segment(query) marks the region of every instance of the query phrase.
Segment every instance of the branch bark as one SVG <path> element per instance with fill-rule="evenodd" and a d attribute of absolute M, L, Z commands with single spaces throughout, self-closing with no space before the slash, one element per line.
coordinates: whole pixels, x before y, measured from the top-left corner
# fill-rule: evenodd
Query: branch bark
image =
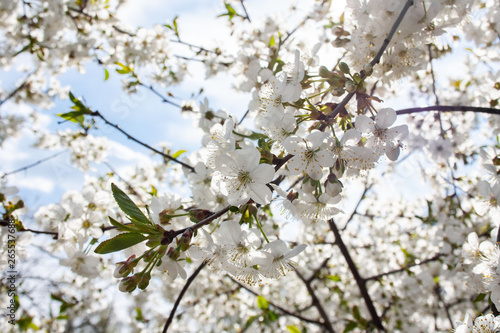
<path fill-rule="evenodd" d="M 166 333 L 169 327 L 173 320 L 173 318 L 182 298 L 189 287 L 190 285 L 201 271 L 206 265 L 206 264 L 207 263 L 203 262 L 188 279 L 185 284 L 174 304 L 174 306 L 167 320 L 163 329 L 162 333 Z"/>
<path fill-rule="evenodd" d="M 337 227 L 331 218 L 328 222 L 330 228 L 335 236 L 335 242 L 337 246 L 339 246 L 340 250 L 346 261 L 350 270 L 353 275 L 370 314 L 370 315 L 375 326 L 380 330 L 385 331 L 385 329 L 377 313 L 373 303 L 366 287 L 366 279 L 362 278 L 345 244 L 342 239 L 339 231 Z"/>

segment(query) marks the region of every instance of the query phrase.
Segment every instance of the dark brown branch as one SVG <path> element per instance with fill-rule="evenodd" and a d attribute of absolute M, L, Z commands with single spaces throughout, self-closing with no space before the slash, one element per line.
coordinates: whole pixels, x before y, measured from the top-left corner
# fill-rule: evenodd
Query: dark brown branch
<path fill-rule="evenodd" d="M 27 170 L 40 164 L 56 157 L 67 151 L 62 151 L 57 153 L 43 159 L 37 161 L 33 163 L 10 172 L 4 173 L 0 178 L 3 178 L 9 175 L 10 175 L 23 171 Z"/>
<path fill-rule="evenodd" d="M 413 0 L 408 0 L 403 8 L 396 21 L 393 25 L 389 33 L 385 39 L 381 47 L 376 55 L 372 60 L 370 63 L 371 66 L 378 64 L 382 56 L 389 44 L 393 36 L 397 30 L 399 26 L 407 12 L 410 7 L 413 6 L 414 2 Z"/>
<path fill-rule="evenodd" d="M 193 172 L 194 172 L 194 168 L 191 166 L 171 156 L 160 151 L 137 139 L 129 134 L 123 130 L 117 125 L 110 122 L 98 111 L 95 111 L 90 114 L 91 116 L 95 116 L 100 118 L 108 125 L 113 127 L 119 131 L 123 134 L 129 139 L 139 144 L 160 155 L 167 159 L 177 163 L 188 169 Z"/>
<path fill-rule="evenodd" d="M 162 333 L 166 333 L 169 327 L 173 320 L 173 318 L 182 298 L 189 287 L 190 285 L 201 271 L 206 265 L 206 263 L 202 263 L 188 279 L 185 284 L 174 304 L 173 309 L 172 309 L 163 329 Z"/>
<path fill-rule="evenodd" d="M 327 332 L 333 333 L 335 332 L 328 316 L 325 310 L 311 285 L 298 270 L 295 270 L 296 273 L 298 277 L 302 280 L 306 287 L 312 299 L 312 303 L 316 308 L 320 314 L 323 319 L 322 323 Z"/>
<path fill-rule="evenodd" d="M 362 278 L 345 244 L 342 239 L 339 231 L 332 218 L 328 222 L 331 231 L 335 234 L 335 243 L 339 248 L 346 261 L 351 272 L 356 282 L 367 307 L 373 322 L 376 327 L 381 330 L 386 331 L 377 313 L 373 303 L 366 287 L 366 280 Z"/>
<path fill-rule="evenodd" d="M 186 230 L 191 229 L 195 230 L 200 228 L 201 227 L 209 224 L 215 219 L 221 216 L 227 212 L 229 211 L 230 206 L 228 206 L 199 222 L 192 226 L 178 230 L 173 233 L 173 237 L 175 237 L 185 232 Z"/>
<path fill-rule="evenodd" d="M 196 48 L 201 51 L 209 53 L 218 53 L 212 50 L 209 50 L 203 47 L 199 46 L 186 42 L 182 41 L 179 39 L 170 39 L 171 42 L 182 44 L 189 47 Z"/>
<path fill-rule="evenodd" d="M 294 317 L 303 321 L 321 326 L 323 326 L 323 323 L 319 322 L 319 321 L 304 317 L 299 314 L 295 313 L 280 306 L 266 299 L 269 304 L 270 305 L 275 308 L 287 315 Z M 228 277 L 241 288 L 249 292 L 255 296 L 259 296 L 259 294 L 239 282 L 231 277 Z"/>
<path fill-rule="evenodd" d="M 22 228 L 24 229 L 19 230 L 19 232 L 23 232 L 27 231 L 38 234 L 43 234 L 52 235 L 53 237 L 53 239 L 57 240 L 58 238 L 58 232 L 42 231 L 35 230 L 27 228 Z"/>
<path fill-rule="evenodd" d="M 332 257 L 328 257 L 326 258 L 325 258 L 319 267 L 313 271 L 313 272 L 310 276 L 306 281 L 308 284 L 312 283 L 313 280 L 318 277 L 319 272 L 325 267 L 327 266 L 328 262 L 331 258 Z"/>
<path fill-rule="evenodd" d="M 500 109 L 482 107 L 466 106 L 456 106 L 434 105 L 436 106 L 418 107 L 402 109 L 395 112 L 399 115 L 417 113 L 429 111 L 452 112 L 473 112 L 500 115 Z"/>

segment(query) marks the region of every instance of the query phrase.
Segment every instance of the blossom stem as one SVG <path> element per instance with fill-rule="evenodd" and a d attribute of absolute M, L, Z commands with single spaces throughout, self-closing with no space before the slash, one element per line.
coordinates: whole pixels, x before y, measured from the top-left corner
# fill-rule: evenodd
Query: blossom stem
<path fill-rule="evenodd" d="M 254 217 L 258 226 L 258 227 L 260 230 L 267 243 L 269 243 L 269 240 L 266 235 L 262 227 L 262 226 L 257 217 L 257 214 L 255 214 Z"/>

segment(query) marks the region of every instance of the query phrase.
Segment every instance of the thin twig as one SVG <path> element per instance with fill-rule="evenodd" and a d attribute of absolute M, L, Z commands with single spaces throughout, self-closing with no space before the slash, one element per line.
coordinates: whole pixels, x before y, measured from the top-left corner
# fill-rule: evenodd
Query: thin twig
<path fill-rule="evenodd" d="M 335 234 L 335 243 L 339 248 L 346 261 L 351 272 L 356 282 L 367 307 L 373 322 L 376 327 L 381 330 L 386 331 L 377 313 L 373 303 L 366 287 L 366 279 L 362 278 L 345 244 L 342 239 L 339 231 L 332 218 L 328 222 L 331 231 Z"/>
<path fill-rule="evenodd" d="M 36 69 L 27 75 L 27 76 L 24 81 L 9 94 L 5 99 L 1 100 L 0 101 L 0 106 L 10 99 L 14 97 L 21 89 L 23 89 L 26 84 L 31 76 L 38 70 Z"/>
<path fill-rule="evenodd" d="M 364 190 L 354 209 L 347 220 L 344 226 L 341 230 L 344 231 L 347 227 L 349 223 L 352 219 L 355 214 L 357 214 L 357 211 L 361 203 L 364 199 L 366 195 L 366 193 L 370 190 L 373 185 L 372 183 L 371 185 L 367 186 L 365 186 Z"/>
<path fill-rule="evenodd" d="M 163 329 L 162 333 L 166 333 L 169 327 L 173 320 L 173 318 L 182 298 L 189 287 L 190 285 L 201 271 L 206 265 L 204 261 L 187 280 L 186 283 L 180 293 L 174 304 L 173 309 L 172 309 Z"/>
<path fill-rule="evenodd" d="M 335 331 L 325 310 L 311 285 L 298 270 L 295 270 L 296 273 L 298 277 L 302 280 L 306 287 L 312 299 L 312 303 L 317 309 L 323 319 L 323 325 L 327 332 L 334 333 Z"/>
<path fill-rule="evenodd" d="M 377 280 L 381 278 L 382 277 L 394 274 L 405 271 L 410 268 L 416 266 L 422 265 L 436 260 L 440 258 L 443 254 L 438 254 L 430 258 L 420 261 L 417 263 L 406 265 L 398 269 L 397 269 L 383 273 L 378 274 L 367 278 L 364 278 L 365 281 L 373 280 Z"/>
<path fill-rule="evenodd" d="M 110 122 L 98 111 L 95 111 L 90 114 L 91 116 L 95 116 L 100 118 L 108 125 L 113 127 L 119 131 L 123 134 L 129 139 L 139 144 L 160 155 L 167 159 L 177 163 L 188 169 L 193 172 L 194 172 L 194 168 L 191 166 L 173 157 L 158 150 L 139 140 L 129 134 L 123 130 L 117 125 Z"/>
<path fill-rule="evenodd" d="M 40 164 L 56 157 L 67 151 L 62 151 L 57 153 L 28 165 L 20 168 L 3 174 L 0 178 L 3 178 L 9 175 L 10 175 L 23 171 L 27 170 Z"/>
<path fill-rule="evenodd" d="M 245 15 L 244 19 L 247 19 L 251 24 L 251 20 L 248 13 L 246 8 L 244 4 L 244 0 L 240 0 L 241 6 L 242 6 L 245 13 Z"/>
<path fill-rule="evenodd" d="M 394 34 L 397 30 L 400 24 L 409 8 L 413 5 L 413 0 L 407 0 L 405 5 L 391 29 L 380 48 L 376 55 L 369 64 L 373 66 L 378 63 L 379 63 L 382 56 L 390 42 Z M 330 115 L 326 117 L 327 119 L 337 115 L 343 109 L 344 109 L 347 104 L 352 98 L 356 94 L 353 92 L 347 95 L 335 108 Z M 362 71 L 361 78 L 364 79 L 366 74 Z"/>
<path fill-rule="evenodd" d="M 169 100 L 159 92 L 151 85 L 147 85 L 142 83 L 143 82 L 139 82 L 139 85 L 148 89 L 154 93 L 156 95 L 161 98 L 162 102 L 167 103 L 176 107 L 181 108 L 182 108 L 181 105 L 178 104 Z"/>
<path fill-rule="evenodd" d="M 248 108 L 238 123 L 239 126 L 244 120 L 249 113 L 250 110 Z"/>
<path fill-rule="evenodd" d="M 140 196 L 136 190 L 132 187 L 130 183 L 120 176 L 117 172 L 108 162 L 104 162 L 105 165 L 110 169 L 112 173 L 118 177 L 118 179 L 119 179 L 126 184 L 130 192 L 140 198 Z"/>
<path fill-rule="evenodd" d="M 304 317 L 299 314 L 295 313 L 280 306 L 267 299 L 266 299 L 269 304 L 270 305 L 275 308 L 288 315 L 296 318 L 301 320 L 305 322 L 312 323 L 321 326 L 324 324 L 319 321 Z M 255 296 L 259 296 L 259 294 L 251 289 L 247 287 L 231 277 L 228 277 L 241 288 L 249 292 Z"/>

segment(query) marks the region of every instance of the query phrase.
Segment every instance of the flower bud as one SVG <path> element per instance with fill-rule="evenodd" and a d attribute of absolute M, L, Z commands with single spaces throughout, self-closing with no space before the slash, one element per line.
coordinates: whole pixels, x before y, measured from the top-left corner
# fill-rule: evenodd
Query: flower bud
<path fill-rule="evenodd" d="M 181 251 L 185 251 L 190 247 L 190 243 L 193 235 L 193 230 L 190 228 L 183 233 L 181 237 L 178 245 L 179 245 Z"/>
<path fill-rule="evenodd" d="M 365 64 L 363 68 L 364 71 L 366 76 L 369 76 L 373 74 L 373 67 L 372 65 L 368 63 L 369 64 Z"/>
<path fill-rule="evenodd" d="M 142 290 L 146 289 L 149 284 L 149 283 L 151 279 L 151 275 L 148 271 L 147 273 L 142 274 L 142 277 L 139 283 L 138 284 L 138 288 Z"/>
<path fill-rule="evenodd" d="M 345 74 L 349 74 L 350 73 L 350 69 L 348 65 L 344 62 L 340 62 L 339 64 L 339 68 L 341 72 Z"/>
<path fill-rule="evenodd" d="M 357 87 L 356 86 L 354 83 L 355 82 L 350 81 L 346 81 L 345 86 L 344 85 L 345 90 L 349 93 L 351 93 L 355 92 Z"/>
<path fill-rule="evenodd" d="M 116 267 L 114 272 L 113 275 L 115 278 L 120 278 L 128 276 L 131 273 L 138 262 L 138 260 L 135 260 L 136 255 L 132 255 L 125 261 L 120 262 L 116 263 L 117 267 Z"/>
<path fill-rule="evenodd" d="M 167 256 L 173 260 L 173 261 L 177 261 L 180 255 L 180 251 L 171 247 L 170 247 L 167 253 Z"/>
<path fill-rule="evenodd" d="M 121 280 L 120 284 L 119 285 L 119 290 L 123 292 L 129 292 L 129 293 L 135 290 L 139 281 L 140 281 L 141 276 L 140 278 L 139 274 L 134 274 L 133 276 L 127 277 Z"/>
<path fill-rule="evenodd" d="M 326 68 L 328 67 L 322 66 L 319 69 L 319 75 L 324 78 L 331 78 L 333 77 L 333 73 Z"/>

